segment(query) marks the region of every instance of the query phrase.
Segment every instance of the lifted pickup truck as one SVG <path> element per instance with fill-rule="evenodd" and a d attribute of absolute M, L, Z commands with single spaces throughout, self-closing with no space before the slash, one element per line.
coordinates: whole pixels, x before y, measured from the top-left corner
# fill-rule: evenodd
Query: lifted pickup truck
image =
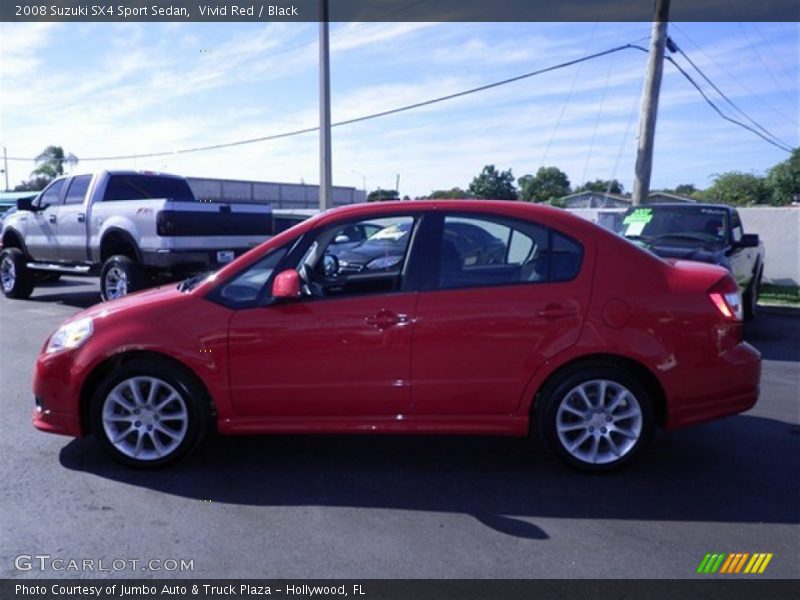
<path fill-rule="evenodd" d="M 629 209 L 624 215 L 618 232 L 627 238 L 642 245 L 661 257 L 705 262 L 719 265 L 728 269 L 736 280 L 742 293 L 744 318 L 750 320 L 755 317 L 765 258 L 765 248 L 758 235 L 744 233 L 740 217 L 736 209 L 727 205 L 683 203 L 661 203 Z"/>
<path fill-rule="evenodd" d="M 270 207 L 250 204 L 208 203 L 197 201 L 185 179 L 174 175 L 129 171 L 103 171 L 96 174 L 68 176 L 56 179 L 33 199 L 27 198 L 18 201 L 18 210 L 4 221 L 0 238 L 0 289 L 10 298 L 27 298 L 38 282 L 56 279 L 62 274 L 101 276 L 101 298 L 110 300 L 147 286 L 159 278 L 176 278 L 226 263 L 260 243 L 272 233 L 273 223 Z"/>

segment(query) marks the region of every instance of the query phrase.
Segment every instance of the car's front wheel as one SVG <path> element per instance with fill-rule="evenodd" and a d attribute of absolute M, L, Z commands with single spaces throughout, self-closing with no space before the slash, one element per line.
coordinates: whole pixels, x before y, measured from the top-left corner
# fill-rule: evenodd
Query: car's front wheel
<path fill-rule="evenodd" d="M 628 464 L 639 456 L 651 438 L 654 427 L 652 401 L 646 390 L 632 375 L 615 366 L 608 365 L 584 366 L 565 372 L 543 390 L 537 402 L 536 419 L 539 431 L 549 449 L 566 464 L 583 471 L 592 472 L 613 470 Z"/>
<path fill-rule="evenodd" d="M 112 372 L 97 389 L 92 405 L 92 428 L 112 457 L 129 466 L 145 468 L 162 466 L 177 461 L 198 444 L 206 428 L 208 417 L 208 406 L 203 391 L 193 378 L 182 370 L 153 360 L 135 360 Z"/>

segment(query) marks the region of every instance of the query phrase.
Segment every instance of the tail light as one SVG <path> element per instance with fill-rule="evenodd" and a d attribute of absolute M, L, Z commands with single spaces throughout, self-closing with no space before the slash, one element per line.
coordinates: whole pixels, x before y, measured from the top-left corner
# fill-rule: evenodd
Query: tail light
<path fill-rule="evenodd" d="M 175 225 L 172 216 L 172 211 L 160 211 L 157 215 L 156 223 L 157 227 L 157 236 L 172 236 L 175 232 Z"/>
<path fill-rule="evenodd" d="M 716 283 L 708 292 L 711 301 L 722 316 L 726 319 L 732 321 L 742 321 L 743 313 L 742 299 L 737 284 L 731 277 L 727 276 Z"/>

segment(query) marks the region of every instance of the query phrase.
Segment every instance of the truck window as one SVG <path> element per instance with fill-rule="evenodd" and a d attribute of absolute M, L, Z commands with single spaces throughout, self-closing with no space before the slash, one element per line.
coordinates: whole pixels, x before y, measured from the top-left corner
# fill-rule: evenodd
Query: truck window
<path fill-rule="evenodd" d="M 73 178 L 69 186 L 65 199 L 65 204 L 82 204 L 85 198 L 87 190 L 91 181 L 91 175 L 84 175 Z"/>
<path fill-rule="evenodd" d="M 743 234 L 743 229 L 739 215 L 737 211 L 733 211 L 732 218 L 731 222 L 733 242 L 735 243 L 741 241 Z"/>
<path fill-rule="evenodd" d="M 64 179 L 60 179 L 50 184 L 41 195 L 36 203 L 40 209 L 44 209 L 50 206 L 59 204 L 61 192 L 66 180 Z"/>
<path fill-rule="evenodd" d="M 111 175 L 103 199 L 107 201 L 154 199 L 171 199 L 177 201 L 196 201 L 193 194 L 185 179 L 148 175 L 133 174 L 129 175 Z"/>

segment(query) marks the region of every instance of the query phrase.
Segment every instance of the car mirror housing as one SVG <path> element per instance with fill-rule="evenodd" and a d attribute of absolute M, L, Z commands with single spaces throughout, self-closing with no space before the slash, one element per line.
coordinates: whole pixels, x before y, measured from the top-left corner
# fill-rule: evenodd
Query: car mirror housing
<path fill-rule="evenodd" d="M 756 234 L 743 234 L 742 238 L 737 244 L 737 246 L 745 248 L 753 248 L 759 246 L 759 236 Z"/>
<path fill-rule="evenodd" d="M 301 293 L 300 277 L 297 271 L 293 269 L 289 269 L 281 272 L 275 277 L 272 287 L 272 296 L 276 299 L 290 299 L 299 297 Z"/>
<path fill-rule="evenodd" d="M 17 209 L 20 211 L 34 211 L 33 202 L 34 197 L 26 197 L 17 199 Z"/>

